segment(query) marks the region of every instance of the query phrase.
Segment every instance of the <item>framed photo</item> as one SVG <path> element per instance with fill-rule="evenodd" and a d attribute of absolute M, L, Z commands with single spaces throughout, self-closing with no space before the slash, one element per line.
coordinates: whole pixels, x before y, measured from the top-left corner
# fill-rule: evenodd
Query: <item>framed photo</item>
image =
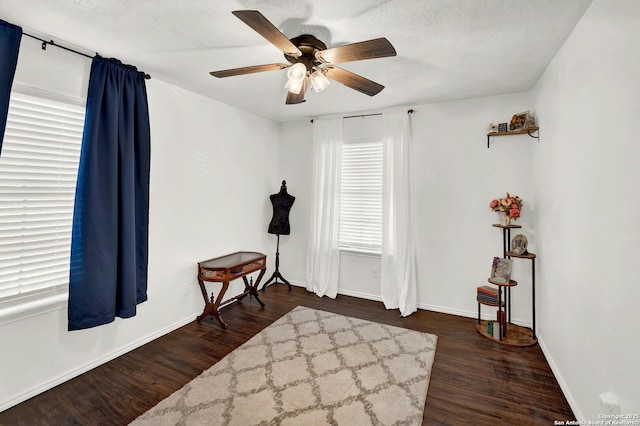
<path fill-rule="evenodd" d="M 536 120 L 534 116 L 530 114 L 528 114 L 525 123 L 525 128 L 528 129 L 537 127 L 536 124 Z"/>
<path fill-rule="evenodd" d="M 498 128 L 498 132 L 503 133 L 508 131 L 508 123 L 504 122 L 506 123 L 499 123 Z"/>
<path fill-rule="evenodd" d="M 516 130 L 524 129 L 528 120 L 530 120 L 529 115 L 530 117 L 529 111 L 513 115 L 509 126 L 511 131 Z"/>
<path fill-rule="evenodd" d="M 493 259 L 490 279 L 499 283 L 507 284 L 510 281 L 512 264 L 512 260 L 504 258 L 494 257 Z"/>
<path fill-rule="evenodd" d="M 527 237 L 521 234 L 518 234 L 512 239 L 511 244 L 511 248 L 510 252 L 519 255 L 528 254 L 527 250 L 528 242 Z"/>

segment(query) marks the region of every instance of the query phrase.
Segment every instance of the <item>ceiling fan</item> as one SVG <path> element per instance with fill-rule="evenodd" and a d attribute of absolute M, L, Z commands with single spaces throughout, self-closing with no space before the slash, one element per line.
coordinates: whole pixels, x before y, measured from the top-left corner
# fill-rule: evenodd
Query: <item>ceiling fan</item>
<path fill-rule="evenodd" d="M 283 52 L 289 64 L 281 63 L 265 64 L 210 72 L 211 75 L 220 78 L 289 68 L 288 75 L 286 104 L 296 104 L 304 102 L 305 93 L 310 82 L 316 92 L 324 90 L 329 84 L 329 79 L 339 82 L 350 88 L 370 96 L 374 96 L 382 90 L 384 86 L 359 75 L 335 66 L 337 64 L 368 59 L 396 56 L 396 51 L 386 38 L 381 38 L 330 48 L 323 42 L 312 35 L 305 34 L 289 39 L 265 17 L 260 12 L 253 10 L 232 11 L 232 13 L 250 27 Z"/>

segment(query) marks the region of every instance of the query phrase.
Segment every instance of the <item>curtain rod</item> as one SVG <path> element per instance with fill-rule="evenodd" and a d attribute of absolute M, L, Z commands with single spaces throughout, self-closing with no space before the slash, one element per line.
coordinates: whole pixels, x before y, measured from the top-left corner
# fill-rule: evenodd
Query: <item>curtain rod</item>
<path fill-rule="evenodd" d="M 383 114 L 381 113 L 372 113 L 370 114 L 362 114 L 358 115 L 346 116 L 342 117 L 343 119 L 354 118 L 360 117 L 361 118 L 372 116 L 379 116 Z"/>
<path fill-rule="evenodd" d="M 42 42 L 41 46 L 42 50 L 46 50 L 47 45 L 51 45 L 82 56 L 92 59 L 94 57 L 78 51 L 61 45 L 57 44 L 52 40 L 48 41 L 36 36 L 23 32 L 22 34 Z M 144 73 L 145 79 L 151 79 L 151 75 Z"/>
<path fill-rule="evenodd" d="M 376 116 L 383 115 L 383 113 L 372 113 L 370 114 L 361 114 L 357 115 L 347 116 L 342 117 L 343 119 L 360 117 L 364 118 L 365 117 L 372 116 Z M 410 109 L 406 111 L 408 112 L 406 113 L 410 114 L 414 113 L 414 109 Z M 315 119 L 311 119 L 310 122 L 313 123 Z"/>

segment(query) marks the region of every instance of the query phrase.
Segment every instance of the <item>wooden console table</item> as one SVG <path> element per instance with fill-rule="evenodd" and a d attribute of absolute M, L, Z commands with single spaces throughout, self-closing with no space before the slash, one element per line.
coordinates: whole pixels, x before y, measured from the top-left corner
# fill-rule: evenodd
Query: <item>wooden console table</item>
<path fill-rule="evenodd" d="M 261 306 L 265 306 L 258 296 L 257 288 L 266 270 L 266 255 L 256 252 L 238 252 L 204 261 L 198 263 L 198 281 L 205 304 L 203 312 L 197 319 L 198 323 L 207 315 L 213 315 L 223 329 L 227 329 L 227 325 L 220 316 L 219 308 L 237 300 L 239 302 L 248 295 L 255 298 Z M 242 277 L 246 288 L 243 293 L 227 300 L 222 300 L 229 286 L 229 282 Z M 204 281 L 209 282 L 222 282 L 222 287 L 214 301 L 214 292 L 209 298 Z M 247 275 L 260 270 L 259 276 L 255 282 L 247 280 Z"/>

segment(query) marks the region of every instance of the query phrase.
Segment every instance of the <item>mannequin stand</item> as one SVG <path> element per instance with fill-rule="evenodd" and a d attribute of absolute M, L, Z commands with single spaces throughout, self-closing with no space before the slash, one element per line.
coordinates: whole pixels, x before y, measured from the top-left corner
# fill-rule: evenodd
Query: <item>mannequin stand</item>
<path fill-rule="evenodd" d="M 277 234 L 277 247 L 276 251 L 275 270 L 271 277 L 265 282 L 261 290 L 264 291 L 267 286 L 274 280 L 274 284 L 278 284 L 278 277 L 287 285 L 289 292 L 292 288 L 289 282 L 280 274 L 279 269 L 279 238 L 280 234 Z"/>

